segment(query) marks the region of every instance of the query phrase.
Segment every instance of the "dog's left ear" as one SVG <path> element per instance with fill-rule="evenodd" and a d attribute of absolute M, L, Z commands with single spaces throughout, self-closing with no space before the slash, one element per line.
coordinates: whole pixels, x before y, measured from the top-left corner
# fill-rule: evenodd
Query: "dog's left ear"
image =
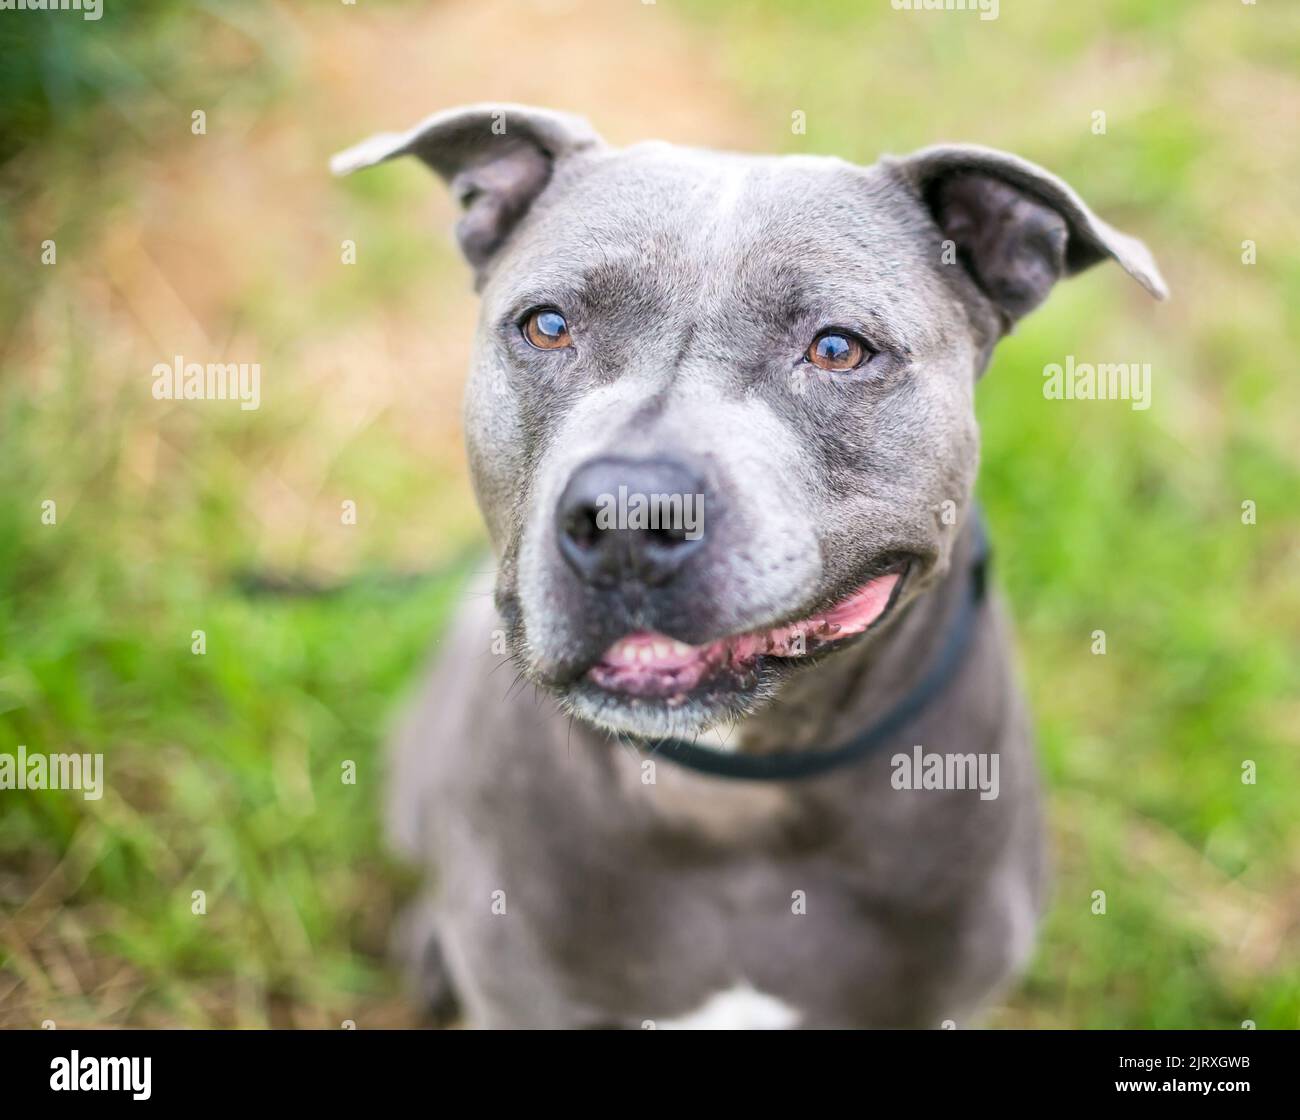
<path fill-rule="evenodd" d="M 568 114 L 514 104 L 480 104 L 453 109 L 433 115 L 406 132 L 378 134 L 334 156 L 329 163 L 334 174 L 343 175 L 404 155 L 416 155 L 445 181 L 464 210 L 455 230 L 463 253 L 479 275 L 550 181 L 557 163 L 581 151 L 603 147 L 603 141 L 585 120 Z"/>
<path fill-rule="evenodd" d="M 1168 291 L 1145 244 L 1118 231 L 1096 216 L 1067 184 L 1043 169 L 1011 154 L 971 145 L 930 147 L 903 159 L 885 161 L 910 183 L 932 215 L 944 238 L 954 242 L 957 258 L 1001 314 L 1004 332 L 1043 301 L 1055 282 L 1112 257 L 1154 297 L 1164 299 Z"/>

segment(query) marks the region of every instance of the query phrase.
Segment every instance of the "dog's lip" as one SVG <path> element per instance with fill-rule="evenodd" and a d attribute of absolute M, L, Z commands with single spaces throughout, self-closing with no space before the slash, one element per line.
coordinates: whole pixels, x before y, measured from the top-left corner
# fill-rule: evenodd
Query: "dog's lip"
<path fill-rule="evenodd" d="M 910 565 L 900 561 L 859 584 L 852 592 L 832 601 L 823 609 L 777 625 L 726 636 L 700 645 L 691 645 L 656 632 L 636 632 L 614 642 L 586 672 L 585 678 L 606 692 L 626 696 L 679 701 L 727 668 L 742 677 L 761 657 L 791 661 L 800 659 L 868 632 L 888 614 L 898 598 Z"/>

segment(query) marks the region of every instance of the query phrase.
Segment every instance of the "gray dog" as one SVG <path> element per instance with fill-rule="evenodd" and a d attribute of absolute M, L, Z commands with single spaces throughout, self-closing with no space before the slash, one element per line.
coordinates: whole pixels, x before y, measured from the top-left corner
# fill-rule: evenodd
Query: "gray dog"
<path fill-rule="evenodd" d="M 937 147 L 865 168 L 825 157 L 751 157 L 648 143 L 615 150 L 578 117 L 524 107 L 483 105 L 436 114 L 407 133 L 380 135 L 335 158 L 337 174 L 411 153 L 443 177 L 464 209 L 456 233 L 483 300 L 464 418 L 474 481 L 499 565 L 494 587 L 469 596 L 393 756 L 390 819 L 397 848 L 432 870 L 430 888 L 406 919 L 402 940 L 423 998 L 481 1027 L 932 1027 L 968 1024 L 1027 959 L 1045 893 L 1039 798 L 1028 718 L 1016 688 L 1003 612 L 984 592 L 982 537 L 971 497 L 979 452 L 972 393 L 996 343 L 1064 277 L 1110 256 L 1157 298 L 1165 289 L 1145 246 L 1105 224 L 1060 180 L 1015 156 L 968 146 Z M 537 688 L 511 690 L 507 656 Z"/>

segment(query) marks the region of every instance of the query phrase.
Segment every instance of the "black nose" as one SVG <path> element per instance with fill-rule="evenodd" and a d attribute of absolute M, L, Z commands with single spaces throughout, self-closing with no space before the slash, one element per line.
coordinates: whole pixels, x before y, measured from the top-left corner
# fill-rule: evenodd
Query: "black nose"
<path fill-rule="evenodd" d="M 668 460 L 635 460 L 607 457 L 588 461 L 576 470 L 563 491 L 557 509 L 557 536 L 561 553 L 574 572 L 586 582 L 606 588 L 633 580 L 652 586 L 664 584 L 676 575 L 684 563 L 702 547 L 704 538 L 704 489 L 700 477 L 682 464 Z"/>

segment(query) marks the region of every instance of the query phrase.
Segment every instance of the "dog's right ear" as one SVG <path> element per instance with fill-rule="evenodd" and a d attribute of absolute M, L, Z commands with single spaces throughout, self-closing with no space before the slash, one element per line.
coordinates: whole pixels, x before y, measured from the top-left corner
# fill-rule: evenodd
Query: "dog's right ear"
<path fill-rule="evenodd" d="M 416 155 L 444 179 L 464 211 L 455 229 L 461 249 L 478 276 L 552 178 L 556 163 L 577 152 L 602 147 L 604 143 L 584 119 L 564 113 L 509 104 L 481 104 L 449 110 L 433 115 L 405 133 L 378 134 L 334 156 L 329 163 L 334 174 L 343 175 L 404 155 Z"/>
<path fill-rule="evenodd" d="M 908 180 L 944 237 L 954 242 L 960 260 L 999 314 L 1003 332 L 1044 300 L 1055 282 L 1109 258 L 1117 261 L 1152 297 L 1166 298 L 1167 288 L 1146 245 L 1100 220 L 1067 184 L 1042 168 L 1008 153 L 971 145 L 944 145 L 923 150 L 905 158 L 883 160 Z"/>

